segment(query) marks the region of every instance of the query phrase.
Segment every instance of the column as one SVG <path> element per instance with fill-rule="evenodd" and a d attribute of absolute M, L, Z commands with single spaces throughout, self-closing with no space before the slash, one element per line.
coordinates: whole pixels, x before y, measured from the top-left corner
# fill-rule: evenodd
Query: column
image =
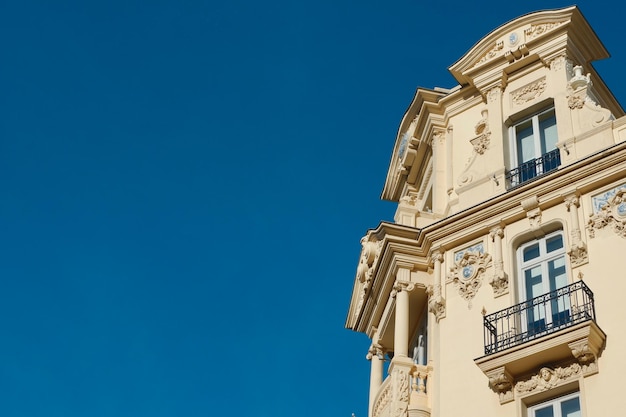
<path fill-rule="evenodd" d="M 432 251 L 431 257 L 433 264 L 433 285 L 427 291 L 429 298 L 428 303 L 430 312 L 434 314 L 437 322 L 445 316 L 445 300 L 442 294 L 442 286 L 441 265 L 443 261 L 443 254 L 438 250 Z"/>
<path fill-rule="evenodd" d="M 384 350 L 381 345 L 373 343 L 368 350 L 367 359 L 371 361 L 370 383 L 369 402 L 369 416 L 372 417 L 374 403 L 376 396 L 378 393 L 382 384 L 383 378 Z"/>
<path fill-rule="evenodd" d="M 395 314 L 394 352 L 394 357 L 408 357 L 409 339 L 409 292 L 414 289 L 414 284 L 406 281 L 395 281 L 394 290 L 396 299 Z"/>

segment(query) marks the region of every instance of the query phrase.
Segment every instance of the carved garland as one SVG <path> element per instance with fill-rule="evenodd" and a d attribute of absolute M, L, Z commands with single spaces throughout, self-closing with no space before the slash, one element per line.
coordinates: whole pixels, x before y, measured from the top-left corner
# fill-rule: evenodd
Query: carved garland
<path fill-rule="evenodd" d="M 511 97 L 514 104 L 519 105 L 523 105 L 541 96 L 546 88 L 546 82 L 545 77 L 539 80 L 515 91 L 511 93 Z"/>

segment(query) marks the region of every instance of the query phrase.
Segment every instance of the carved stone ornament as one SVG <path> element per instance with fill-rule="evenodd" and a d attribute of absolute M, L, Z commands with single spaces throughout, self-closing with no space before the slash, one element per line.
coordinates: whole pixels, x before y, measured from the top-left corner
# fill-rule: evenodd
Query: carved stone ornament
<path fill-rule="evenodd" d="M 491 132 L 489 128 L 488 117 L 488 110 L 484 108 L 481 112 L 482 117 L 476 125 L 475 128 L 475 132 L 477 136 L 470 140 L 470 142 L 473 146 L 474 150 L 477 154 L 483 155 L 490 143 Z"/>
<path fill-rule="evenodd" d="M 585 98 L 580 95 L 572 95 L 568 97 L 568 104 L 569 108 L 573 110 L 576 109 L 582 109 L 584 106 L 585 102 Z"/>
<path fill-rule="evenodd" d="M 454 265 L 450 270 L 448 277 L 448 281 L 454 283 L 459 293 L 464 300 L 468 301 L 468 307 L 471 308 L 471 301 L 474 297 L 482 284 L 482 278 L 488 263 L 491 261 L 491 256 L 485 253 L 483 244 L 482 242 L 455 253 L 454 259 L 455 259 Z"/>
<path fill-rule="evenodd" d="M 515 386 L 515 391 L 522 395 L 536 393 L 548 390 L 568 382 L 577 378 L 582 375 L 582 367 L 578 363 L 574 363 L 565 367 L 558 367 L 553 369 L 546 367 L 541 368 L 537 374 L 532 376 L 528 380 L 516 382 Z"/>
<path fill-rule="evenodd" d="M 523 105 L 531 101 L 536 99 L 542 95 L 546 88 L 546 78 L 541 78 L 543 79 L 538 80 L 519 89 L 512 92 L 511 97 L 514 104 L 519 105 Z"/>
<path fill-rule="evenodd" d="M 406 417 L 409 403 L 410 383 L 409 373 L 403 369 L 399 369 L 391 374 L 392 376 L 394 388 L 394 398 L 392 408 L 394 417 Z"/>
<path fill-rule="evenodd" d="M 623 238 L 626 238 L 626 189 L 622 188 L 615 191 L 615 194 L 603 205 L 599 209 L 596 213 L 591 215 L 587 225 L 587 229 L 591 238 L 595 237 L 595 231 L 609 226 L 615 233 Z"/>
<path fill-rule="evenodd" d="M 588 339 L 585 339 L 573 342 L 568 345 L 572 352 L 572 354 L 576 359 L 581 367 L 581 371 L 584 376 L 587 376 L 598 372 L 597 362 L 597 358 L 600 348 L 591 344 Z"/>
<path fill-rule="evenodd" d="M 392 385 L 389 380 L 384 382 L 380 392 L 373 407 L 373 417 L 378 417 L 382 415 L 384 410 L 388 406 L 391 401 L 392 397 Z"/>
<path fill-rule="evenodd" d="M 374 266 L 378 259 L 379 258 L 382 246 L 382 242 L 377 241 L 371 233 L 369 233 L 361 239 L 362 249 L 361 254 L 357 268 L 357 281 L 360 286 L 360 292 L 358 304 L 354 312 L 355 318 L 359 314 L 363 306 L 366 295 L 370 288 L 373 277 Z"/>
<path fill-rule="evenodd" d="M 527 41 L 542 35 L 547 32 L 561 25 L 563 22 L 550 22 L 552 23 L 547 23 L 535 25 L 531 25 L 531 27 L 525 30 L 525 33 Z"/>
<path fill-rule="evenodd" d="M 502 404 L 512 401 L 514 399 L 513 388 L 513 377 L 502 367 L 500 367 L 487 372 L 487 376 L 489 380 L 489 386 L 499 397 L 501 405 Z"/>
<path fill-rule="evenodd" d="M 500 85 L 489 90 L 487 94 L 488 102 L 490 103 L 494 103 L 498 101 L 502 94 L 502 87 L 501 89 Z"/>
<path fill-rule="evenodd" d="M 385 349 L 381 345 L 377 343 L 373 343 L 369 348 L 366 357 L 367 360 L 372 360 L 373 356 L 379 357 L 383 357 L 385 353 Z"/>
<path fill-rule="evenodd" d="M 445 300 L 441 295 L 441 289 L 439 288 L 436 295 L 432 285 L 427 287 L 426 292 L 428 296 L 428 307 L 429 311 L 434 315 L 437 322 L 445 316 L 446 308 L 446 304 Z"/>
<path fill-rule="evenodd" d="M 484 54 L 474 66 L 476 67 L 494 58 L 503 50 L 504 46 L 504 42 L 500 41 L 496 42 L 492 48 Z"/>

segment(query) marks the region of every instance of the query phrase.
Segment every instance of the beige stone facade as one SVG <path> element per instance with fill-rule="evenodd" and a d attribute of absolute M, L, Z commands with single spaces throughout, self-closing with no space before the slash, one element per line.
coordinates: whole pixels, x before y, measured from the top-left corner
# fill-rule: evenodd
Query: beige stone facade
<path fill-rule="evenodd" d="M 626 314 L 620 308 L 626 300 L 623 258 L 626 254 L 626 119 L 624 111 L 590 64 L 609 55 L 577 7 L 527 14 L 492 31 L 448 69 L 460 85 L 451 89 L 419 89 L 401 122 L 381 198 L 398 203 L 394 224 L 385 222 L 365 234 L 345 327 L 368 335 L 373 343 L 366 354 L 371 364 L 369 417 L 431 416 L 436 417 L 547 417 L 590 417 L 621 414 L 620 377 L 626 374 Z"/>

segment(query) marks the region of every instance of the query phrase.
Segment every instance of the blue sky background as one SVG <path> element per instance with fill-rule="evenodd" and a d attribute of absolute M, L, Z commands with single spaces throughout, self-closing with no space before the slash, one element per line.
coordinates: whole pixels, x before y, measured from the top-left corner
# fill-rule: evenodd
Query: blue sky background
<path fill-rule="evenodd" d="M 166 416 L 351 417 L 367 417 L 369 365 L 364 356 L 370 343 L 365 336 L 343 329 L 360 248 L 359 238 L 380 221 L 393 219 L 394 204 L 379 201 L 398 124 L 417 87 L 452 87 L 456 84 L 447 69 L 479 39 L 504 22 L 530 11 L 571 5 L 561 1 L 490 2 L 358 1 L 158 1 L 4 1 L 0 2 L 0 286 L 0 415 L 5 417 Z M 614 57 L 595 65 L 620 102 L 626 103 L 623 6 L 608 0 L 581 0 L 578 5 Z"/>

